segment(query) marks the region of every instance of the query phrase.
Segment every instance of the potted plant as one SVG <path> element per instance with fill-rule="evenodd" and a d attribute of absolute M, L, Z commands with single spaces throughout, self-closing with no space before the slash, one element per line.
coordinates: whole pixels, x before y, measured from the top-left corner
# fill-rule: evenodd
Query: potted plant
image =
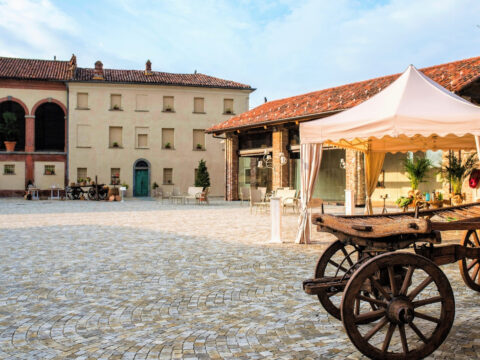
<path fill-rule="evenodd" d="M 171 147 L 170 141 L 169 143 L 168 141 L 165 145 L 166 150 L 167 149 L 170 149 Z"/>
<path fill-rule="evenodd" d="M 432 168 L 432 164 L 430 160 L 425 158 L 422 158 L 415 156 L 410 157 L 408 154 L 404 161 L 403 166 L 404 164 L 404 169 L 411 184 L 412 190 L 417 190 L 419 183 L 423 182 L 423 180 L 427 177 L 428 171 Z"/>
<path fill-rule="evenodd" d="M 476 153 L 469 155 L 463 163 L 461 158 L 457 158 L 453 152 L 450 152 L 448 156 L 448 162 L 442 170 L 445 179 L 450 182 L 452 188 L 452 192 L 451 196 L 453 205 L 457 205 L 463 201 L 462 188 L 463 183 L 466 177 L 470 175 L 475 168 L 477 162 Z"/>
<path fill-rule="evenodd" d="M 2 114 L 3 121 L 0 125 L 0 134 L 3 134 L 4 138 L 4 142 L 7 152 L 11 152 L 14 151 L 18 134 L 17 121 L 16 114 L 12 112 L 7 111 Z"/>
<path fill-rule="evenodd" d="M 112 146 L 115 148 L 118 148 L 119 146 L 118 142 L 113 142 Z"/>
<path fill-rule="evenodd" d="M 225 109 L 225 114 L 232 114 L 233 113 L 231 109 L 230 108 L 226 108 L 228 109 Z"/>
<path fill-rule="evenodd" d="M 198 143 L 196 146 L 197 151 L 198 150 L 200 150 L 204 147 L 202 145 Z"/>
<path fill-rule="evenodd" d="M 167 105 L 165 108 L 165 111 L 168 112 L 172 112 L 172 110 L 173 110 L 171 106 Z"/>
<path fill-rule="evenodd" d="M 129 185 L 128 184 L 123 182 L 121 185 L 121 186 L 126 188 L 128 191 Z"/>
<path fill-rule="evenodd" d="M 204 191 L 206 188 L 210 186 L 210 180 L 208 170 L 206 166 L 206 162 L 203 159 L 199 161 L 199 163 L 198 168 L 195 179 L 195 186 L 198 187 L 202 187 Z"/>
<path fill-rule="evenodd" d="M 155 181 L 152 186 L 152 189 L 155 190 L 158 188 L 159 188 L 159 186 Z"/>
<path fill-rule="evenodd" d="M 112 108 L 114 110 L 120 110 L 120 109 L 119 105 L 115 104 L 114 104 Z"/>

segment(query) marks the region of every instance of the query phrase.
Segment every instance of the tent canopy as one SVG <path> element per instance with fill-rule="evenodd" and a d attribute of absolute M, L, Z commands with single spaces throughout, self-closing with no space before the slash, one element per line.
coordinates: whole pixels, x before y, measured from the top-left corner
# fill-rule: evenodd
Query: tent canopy
<path fill-rule="evenodd" d="M 353 149 L 364 152 L 396 152 L 457 149 L 476 150 L 475 136 L 480 136 L 480 108 L 445 89 L 417 70 L 414 66 L 410 65 L 406 71 L 392 84 L 379 93 L 355 107 L 333 116 L 300 124 L 300 138 L 302 144 L 317 143 Z"/>

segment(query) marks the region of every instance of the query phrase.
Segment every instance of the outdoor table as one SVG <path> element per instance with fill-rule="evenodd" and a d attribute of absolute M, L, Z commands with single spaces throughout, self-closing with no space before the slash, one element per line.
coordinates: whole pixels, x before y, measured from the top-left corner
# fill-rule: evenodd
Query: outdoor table
<path fill-rule="evenodd" d="M 61 189 L 58 187 L 52 186 L 51 189 L 51 195 L 50 199 L 52 200 L 57 199 L 55 200 L 60 200 L 60 193 Z M 56 191 L 56 195 L 55 193 Z"/>
<path fill-rule="evenodd" d="M 33 201 L 34 200 L 39 200 L 39 189 L 37 188 L 28 188 L 27 193 L 31 195 Z"/>
<path fill-rule="evenodd" d="M 171 196 L 170 198 L 172 203 L 175 202 L 178 204 L 185 204 L 185 196 L 183 195 L 174 195 L 176 196 Z"/>

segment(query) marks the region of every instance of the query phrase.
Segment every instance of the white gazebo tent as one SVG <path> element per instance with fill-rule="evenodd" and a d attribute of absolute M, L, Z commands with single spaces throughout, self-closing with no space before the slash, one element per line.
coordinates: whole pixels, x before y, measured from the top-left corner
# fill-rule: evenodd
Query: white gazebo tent
<path fill-rule="evenodd" d="M 296 243 L 309 243 L 309 231 L 307 211 L 307 205 L 311 199 L 316 178 L 320 167 L 323 145 L 352 149 L 363 152 L 365 156 L 366 214 L 372 214 L 371 198 L 387 152 L 397 152 L 439 150 L 476 150 L 480 155 L 480 107 L 476 106 L 442 87 L 410 65 L 400 77 L 384 90 L 355 107 L 333 116 L 300 124 L 301 147 L 300 151 L 301 165 L 301 214 Z"/>

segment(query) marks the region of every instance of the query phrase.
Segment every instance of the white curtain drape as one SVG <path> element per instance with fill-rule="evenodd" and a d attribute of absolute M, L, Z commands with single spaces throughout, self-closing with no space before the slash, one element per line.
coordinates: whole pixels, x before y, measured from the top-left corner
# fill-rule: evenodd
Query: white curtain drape
<path fill-rule="evenodd" d="M 477 156 L 480 162 L 480 136 L 476 135 L 478 136 L 475 136 L 475 140 L 477 152 Z"/>
<path fill-rule="evenodd" d="M 300 213 L 298 233 L 295 242 L 298 244 L 308 244 L 310 241 L 310 228 L 308 212 L 308 204 L 312 197 L 315 183 L 320 167 L 322 155 L 323 144 L 317 144 L 312 143 L 308 144 L 301 144 L 300 151 L 300 164 L 301 168 L 300 174 L 301 180 Z"/>

